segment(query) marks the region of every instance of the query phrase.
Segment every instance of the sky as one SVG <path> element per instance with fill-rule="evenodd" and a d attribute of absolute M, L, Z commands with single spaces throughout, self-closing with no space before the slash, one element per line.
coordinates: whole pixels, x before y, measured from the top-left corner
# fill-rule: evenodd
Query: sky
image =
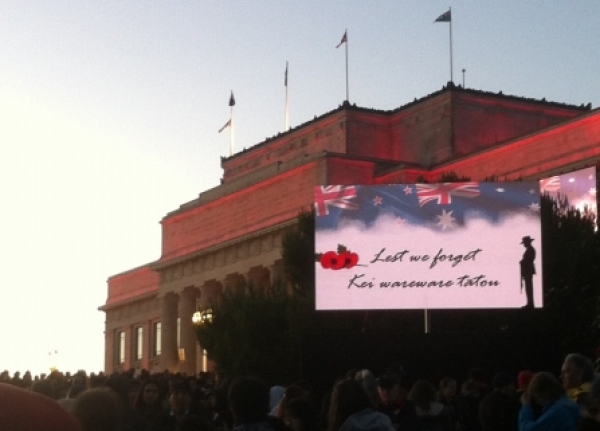
<path fill-rule="evenodd" d="M 52 364 L 64 371 L 101 371 L 104 366 L 104 313 L 97 308 L 106 302 L 108 277 L 161 258 L 160 220 L 169 212 L 219 184 L 222 173 L 219 158 L 229 156 L 229 133 L 216 133 L 229 120 L 229 95 L 235 92 L 235 153 L 284 131 L 284 69 L 289 61 L 289 107 L 292 128 L 338 107 L 345 99 L 345 47 L 335 48 L 348 29 L 349 102 L 368 108 L 393 109 L 441 89 L 450 80 L 449 23 L 433 23 L 451 5 L 454 82 L 462 85 L 463 73 L 468 88 L 573 104 L 600 105 L 600 42 L 597 23 L 600 1 L 519 0 L 485 1 L 331 0 L 327 1 L 229 0 L 132 1 L 128 0 L 0 0 L 0 191 L 2 197 L 0 255 L 2 270 L 2 294 L 0 298 L 0 370 L 46 372 Z"/>

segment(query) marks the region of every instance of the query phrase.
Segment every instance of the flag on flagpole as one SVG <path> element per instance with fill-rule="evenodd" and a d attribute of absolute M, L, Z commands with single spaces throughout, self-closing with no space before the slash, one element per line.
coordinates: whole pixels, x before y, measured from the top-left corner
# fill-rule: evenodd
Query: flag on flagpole
<path fill-rule="evenodd" d="M 287 87 L 288 85 L 288 62 L 286 62 L 286 67 L 284 77 L 284 86 Z"/>
<path fill-rule="evenodd" d="M 434 22 L 451 22 L 451 10 L 448 10 L 437 18 Z"/>
<path fill-rule="evenodd" d="M 229 101 L 229 106 L 232 107 L 235 105 L 235 100 L 233 92 L 231 90 L 231 93 Z"/>
<path fill-rule="evenodd" d="M 336 49 L 338 48 L 345 43 L 347 43 L 347 31 L 345 31 L 343 36 L 340 42 L 336 47 Z"/>
<path fill-rule="evenodd" d="M 220 133 L 227 128 L 231 126 L 231 119 L 229 119 L 222 128 L 219 129 L 218 133 Z"/>

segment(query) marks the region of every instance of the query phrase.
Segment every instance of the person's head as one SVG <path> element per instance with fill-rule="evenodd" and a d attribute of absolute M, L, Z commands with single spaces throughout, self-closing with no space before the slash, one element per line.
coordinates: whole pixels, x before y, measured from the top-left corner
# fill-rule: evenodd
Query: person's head
<path fill-rule="evenodd" d="M 415 383 L 411 389 L 409 393 L 408 397 L 415 405 L 421 409 L 426 411 L 430 409 L 432 401 L 435 401 L 435 387 L 428 381 L 424 380 L 420 380 Z"/>
<path fill-rule="evenodd" d="M 81 431 L 74 417 L 65 409 L 48 397 L 41 394 L 19 388 L 13 385 L 4 383 L 0 383 L 0 404 L 2 412 L 0 416 L 0 429 L 5 430 L 67 431 Z"/>
<path fill-rule="evenodd" d="M 524 370 L 520 371 L 517 377 L 517 382 L 518 390 L 519 392 L 523 392 L 527 390 L 529 384 L 534 374 L 531 371 L 527 370 Z"/>
<path fill-rule="evenodd" d="M 600 377 L 595 377 L 591 385 L 589 395 L 584 406 L 585 411 L 587 415 L 595 421 L 600 423 Z"/>
<path fill-rule="evenodd" d="M 265 419 L 269 412 L 269 406 L 270 396 L 269 389 L 263 381 L 255 377 L 239 377 L 234 380 L 229 389 L 228 400 L 233 418 L 236 425 L 255 423 Z"/>
<path fill-rule="evenodd" d="M 529 385 L 528 391 L 532 400 L 536 403 L 542 406 L 546 406 L 547 404 L 556 400 L 564 394 L 564 390 L 557 378 L 552 374 L 548 372 L 539 372 L 534 375 Z"/>
<path fill-rule="evenodd" d="M 443 378 L 440 382 L 440 392 L 443 398 L 447 400 L 452 400 L 456 396 L 457 388 L 457 384 L 456 380 L 452 377 L 448 377 Z"/>
<path fill-rule="evenodd" d="M 86 387 L 79 384 L 73 384 L 69 389 L 67 393 L 67 398 L 72 399 L 76 398 L 77 396 L 86 390 Z"/>
<path fill-rule="evenodd" d="M 120 396 L 110 388 L 95 388 L 80 394 L 76 400 L 73 410 L 73 414 L 77 419 L 81 427 L 82 431 L 116 431 L 120 430 L 123 422 L 124 415 L 123 402 Z"/>
<path fill-rule="evenodd" d="M 345 379 L 338 382 L 334 387 L 331 397 L 329 412 L 329 430 L 334 431 L 338 430 L 348 417 L 365 409 L 373 407 L 371 402 L 366 392 L 361 384 L 354 380 L 350 379 Z"/>
<path fill-rule="evenodd" d="M 189 386 L 186 381 L 178 381 L 171 386 L 171 390 L 169 396 L 169 404 L 171 411 L 177 415 L 182 415 L 186 413 L 190 408 L 191 404 L 191 390 Z"/>
<path fill-rule="evenodd" d="M 561 378 L 564 388 L 567 389 L 578 388 L 584 383 L 592 381 L 594 376 L 594 368 L 591 360 L 588 358 L 580 354 L 573 353 L 568 355 L 565 359 L 561 369 Z"/>
<path fill-rule="evenodd" d="M 377 381 L 377 385 L 379 397 L 383 405 L 389 405 L 398 399 L 400 392 L 399 383 L 392 375 L 387 374 L 381 376 Z"/>
<path fill-rule="evenodd" d="M 512 395 L 515 393 L 516 387 L 513 379 L 508 373 L 504 372 L 499 372 L 494 375 L 492 383 L 494 390 L 505 394 L 506 395 Z"/>
<path fill-rule="evenodd" d="M 293 399 L 287 403 L 287 407 L 283 419 L 286 425 L 293 431 L 310 431 L 318 429 L 318 413 L 315 407 L 308 399 L 300 397 Z"/>
<path fill-rule="evenodd" d="M 373 406 L 376 406 L 379 402 L 378 386 L 377 381 L 371 371 L 367 369 L 364 369 L 357 372 L 355 376 L 355 380 L 361 384 L 366 392 Z"/>
<path fill-rule="evenodd" d="M 521 243 L 524 247 L 528 247 L 532 244 L 533 240 L 530 236 L 526 236 L 522 238 L 522 242 Z"/>
<path fill-rule="evenodd" d="M 142 409 L 146 408 L 150 406 L 160 406 L 160 387 L 158 381 L 153 379 L 147 379 L 143 380 L 138 390 L 134 405 L 135 410 Z"/>

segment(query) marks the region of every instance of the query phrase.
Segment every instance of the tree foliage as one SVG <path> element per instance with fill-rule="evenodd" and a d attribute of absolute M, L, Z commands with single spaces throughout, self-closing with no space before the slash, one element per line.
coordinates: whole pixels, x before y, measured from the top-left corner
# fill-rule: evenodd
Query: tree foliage
<path fill-rule="evenodd" d="M 207 351 L 210 358 L 216 361 L 218 368 L 230 375 L 253 374 L 261 376 L 267 380 L 280 383 L 297 374 L 300 365 L 301 317 L 307 305 L 305 300 L 278 291 L 266 292 L 255 289 L 250 286 L 241 286 L 224 293 L 222 300 L 213 308 L 213 320 L 198 327 L 197 336 L 200 343 Z"/>
<path fill-rule="evenodd" d="M 578 211 L 570 207 L 566 199 L 554 200 L 545 195 L 542 199 L 542 220 L 544 303 L 546 316 L 545 323 L 549 329 L 558 332 L 564 351 L 579 351 L 590 355 L 598 344 L 599 326 L 598 315 L 600 311 L 599 305 L 600 291 L 600 237 L 596 231 L 594 219 L 583 215 Z"/>
<path fill-rule="evenodd" d="M 297 225 L 285 233 L 282 239 L 282 258 L 287 278 L 295 294 L 306 297 L 314 295 L 315 266 L 314 253 L 315 247 L 314 234 L 315 228 L 314 211 L 301 211 L 297 218 Z"/>

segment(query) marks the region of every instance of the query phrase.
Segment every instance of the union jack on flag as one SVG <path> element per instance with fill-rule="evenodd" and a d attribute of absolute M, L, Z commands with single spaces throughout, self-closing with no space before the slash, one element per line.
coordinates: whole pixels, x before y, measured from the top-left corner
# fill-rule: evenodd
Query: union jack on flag
<path fill-rule="evenodd" d="M 416 185 L 419 204 L 421 207 L 430 202 L 437 200 L 437 204 L 444 205 L 451 204 L 451 196 L 472 197 L 477 197 L 480 193 L 478 187 L 478 183 L 472 182 L 467 183 L 453 183 L 431 184 L 418 184 Z"/>
<path fill-rule="evenodd" d="M 401 184 L 337 186 L 315 186 L 315 226 L 317 230 L 328 229 L 337 229 L 343 225 L 354 224 L 362 229 L 369 229 L 380 219 L 396 220 L 395 226 L 423 226 L 443 233 L 465 228 L 470 220 L 482 219 L 494 224 L 518 214 L 528 217 L 539 218 L 539 203 L 538 182 L 517 181 L 500 183 L 473 182 L 433 184 Z"/>
<path fill-rule="evenodd" d="M 560 177 L 558 176 L 554 176 L 552 177 L 540 180 L 540 189 L 541 193 L 550 193 L 558 191 L 560 189 L 561 185 Z"/>
<path fill-rule="evenodd" d="M 325 216 L 329 214 L 329 207 L 331 206 L 343 209 L 355 210 L 358 209 L 357 203 L 350 200 L 357 197 L 355 186 L 346 186 L 336 185 L 334 186 L 319 186 L 315 188 L 315 211 L 317 216 Z"/>

